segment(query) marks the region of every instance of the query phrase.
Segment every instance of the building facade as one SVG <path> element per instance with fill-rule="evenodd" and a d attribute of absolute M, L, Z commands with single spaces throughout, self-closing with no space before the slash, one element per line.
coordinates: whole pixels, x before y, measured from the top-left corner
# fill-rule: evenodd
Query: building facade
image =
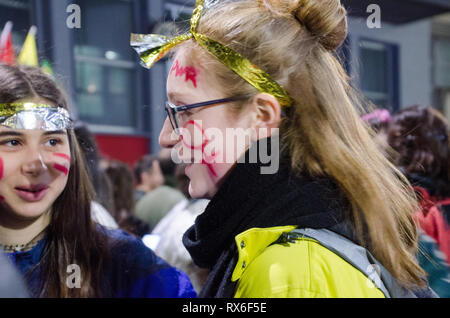
<path fill-rule="evenodd" d="M 172 29 L 174 20 L 182 25 L 187 23 L 195 1 L 191 0 L 0 0 L 0 28 L 9 20 L 14 23 L 13 41 L 18 54 L 30 25 L 36 25 L 39 56 L 50 61 L 58 82 L 67 92 L 73 111 L 73 116 L 88 123 L 95 135 L 101 152 L 106 157 L 122 160 L 131 164 L 144 154 L 159 151 L 158 136 L 164 120 L 165 80 L 170 62 L 166 59 L 157 63 L 150 71 L 141 67 L 137 56 L 129 45 L 129 33 L 160 33 Z M 444 13 L 450 10 L 450 1 L 443 0 L 342 0 L 349 12 L 349 35 L 342 49 L 347 69 L 355 85 L 376 104 L 394 111 L 415 104 L 432 105 L 450 117 L 450 16 Z M 380 24 L 374 27 L 373 20 L 377 12 L 369 10 L 374 3 L 379 7 Z M 74 20 L 78 10 L 80 20 Z"/>

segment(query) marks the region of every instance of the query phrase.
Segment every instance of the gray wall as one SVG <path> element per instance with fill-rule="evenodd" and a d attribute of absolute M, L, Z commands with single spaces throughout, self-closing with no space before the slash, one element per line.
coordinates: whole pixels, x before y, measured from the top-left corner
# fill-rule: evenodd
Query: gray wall
<path fill-rule="evenodd" d="M 358 81 L 359 50 L 358 43 L 361 38 L 370 39 L 399 45 L 399 87 L 400 107 L 404 107 L 416 104 L 432 105 L 432 71 L 431 48 L 432 43 L 431 34 L 431 21 L 428 19 L 401 25 L 395 25 L 382 21 L 380 29 L 369 29 L 366 24 L 366 20 L 358 18 L 349 18 L 349 27 L 351 50 L 351 75 Z"/>

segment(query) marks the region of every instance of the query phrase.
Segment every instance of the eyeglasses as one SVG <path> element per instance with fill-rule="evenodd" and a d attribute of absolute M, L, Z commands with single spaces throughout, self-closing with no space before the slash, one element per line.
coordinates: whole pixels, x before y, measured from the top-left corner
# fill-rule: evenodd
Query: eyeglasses
<path fill-rule="evenodd" d="M 180 117 L 180 113 L 191 109 L 200 107 L 216 105 L 232 102 L 246 99 L 243 97 L 229 97 L 231 98 L 226 98 L 208 101 L 193 104 L 177 106 L 173 104 L 168 101 L 166 101 L 165 105 L 165 109 L 167 113 L 172 127 L 175 132 L 179 135 L 179 128 L 182 121 Z"/>

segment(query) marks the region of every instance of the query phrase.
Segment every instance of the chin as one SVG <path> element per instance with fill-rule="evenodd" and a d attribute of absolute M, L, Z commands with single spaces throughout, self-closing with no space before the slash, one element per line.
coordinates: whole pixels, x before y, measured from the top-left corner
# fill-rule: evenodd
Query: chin
<path fill-rule="evenodd" d="M 192 198 L 197 199 L 211 199 L 211 197 L 214 196 L 210 194 L 208 190 L 209 190 L 206 186 L 206 185 L 201 186 L 197 186 L 193 185 L 192 180 L 189 184 L 189 193 Z"/>
<path fill-rule="evenodd" d="M 49 205 L 42 202 L 38 202 L 40 203 L 30 204 L 17 204 L 8 205 L 8 209 L 14 218 L 25 221 L 30 220 L 30 221 L 38 218 L 44 214 L 49 209 Z"/>

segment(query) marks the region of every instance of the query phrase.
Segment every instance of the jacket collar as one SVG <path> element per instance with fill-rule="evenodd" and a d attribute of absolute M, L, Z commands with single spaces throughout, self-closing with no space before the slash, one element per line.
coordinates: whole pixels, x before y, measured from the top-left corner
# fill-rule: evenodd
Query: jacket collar
<path fill-rule="evenodd" d="M 238 252 L 238 260 L 231 279 L 233 282 L 239 280 L 246 269 L 256 257 L 260 255 L 265 249 L 279 238 L 282 234 L 282 233 L 291 231 L 297 227 L 295 226 L 277 226 L 279 227 L 263 228 L 252 228 L 239 234 L 235 237 L 235 241 Z"/>

